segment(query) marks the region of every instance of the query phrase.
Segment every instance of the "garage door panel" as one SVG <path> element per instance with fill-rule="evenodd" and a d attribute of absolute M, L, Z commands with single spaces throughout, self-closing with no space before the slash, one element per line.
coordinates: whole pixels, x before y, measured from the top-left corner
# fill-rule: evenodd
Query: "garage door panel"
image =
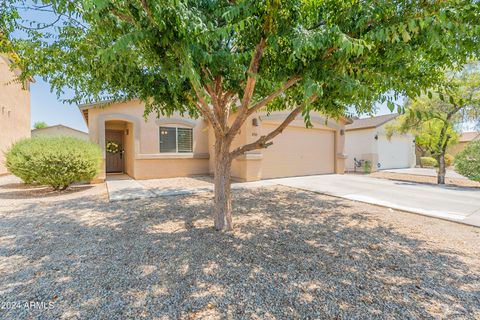
<path fill-rule="evenodd" d="M 263 151 L 262 170 L 262 179 L 282 177 L 321 174 L 334 173 L 334 132 L 329 130 L 309 129 L 298 127 L 289 127 L 273 140 L 274 144 Z M 276 128 L 276 125 L 268 125 L 263 124 L 264 130 L 263 134 L 270 132 Z"/>

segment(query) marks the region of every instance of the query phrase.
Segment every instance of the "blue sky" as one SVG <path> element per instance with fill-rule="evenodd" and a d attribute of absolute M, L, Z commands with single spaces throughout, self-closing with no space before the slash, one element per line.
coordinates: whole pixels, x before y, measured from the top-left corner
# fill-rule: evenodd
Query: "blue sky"
<path fill-rule="evenodd" d="M 83 118 L 77 106 L 75 105 L 70 105 L 62 103 L 61 99 L 58 99 L 55 93 L 50 92 L 50 85 L 40 78 L 35 78 L 36 82 L 31 85 L 31 125 L 38 121 L 43 121 L 50 125 L 62 124 L 79 130 L 87 132 L 87 127 Z"/>

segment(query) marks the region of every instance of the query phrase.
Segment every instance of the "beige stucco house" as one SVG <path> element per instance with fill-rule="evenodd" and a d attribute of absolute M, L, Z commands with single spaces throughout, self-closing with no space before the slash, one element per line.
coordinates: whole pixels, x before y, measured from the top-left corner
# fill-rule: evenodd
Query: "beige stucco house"
<path fill-rule="evenodd" d="M 447 151 L 447 153 L 451 154 L 452 156 L 456 156 L 460 151 L 464 150 L 468 143 L 469 143 L 473 141 L 480 140 L 480 132 L 465 132 L 460 135 L 460 136 L 458 140 L 458 144 L 451 146 Z"/>
<path fill-rule="evenodd" d="M 346 126 L 345 151 L 348 156 L 346 166 L 348 171 L 354 171 L 360 169 L 355 167 L 355 161 L 370 161 L 372 171 L 397 168 L 407 168 L 414 167 L 416 161 L 414 137 L 410 134 L 395 134 L 389 139 L 386 134 L 386 126 L 396 118 L 399 114 L 388 114 L 380 116 L 361 119 L 354 119 L 352 123 Z"/>
<path fill-rule="evenodd" d="M 98 180 L 104 180 L 109 173 L 125 173 L 136 179 L 161 178 L 213 174 L 213 158 L 214 134 L 204 119 L 193 119 L 176 114 L 171 117 L 156 118 L 153 114 L 144 120 L 144 104 L 137 99 L 125 103 L 81 105 L 80 109 L 88 126 L 90 140 L 100 145 L 104 153 L 104 164 Z M 232 178 L 243 181 L 251 181 L 270 178 L 331 173 L 344 173 L 344 126 L 348 119 L 337 121 L 329 120 L 325 125 L 325 118 L 317 114 L 311 116 L 315 128 L 307 129 L 302 118 L 297 119 L 280 135 L 273 140 L 274 144 L 266 149 L 253 151 L 235 160 L 232 165 Z M 250 117 L 234 141 L 232 148 L 238 145 L 254 141 L 263 134 L 270 131 L 286 117 L 287 113 L 274 113 L 270 115 L 259 113 Z"/>
<path fill-rule="evenodd" d="M 45 136 L 52 137 L 63 136 L 67 136 L 77 138 L 83 140 L 89 140 L 89 136 L 88 133 L 66 126 L 59 124 L 60 125 L 49 126 L 44 128 L 40 128 L 31 130 L 31 136 L 34 137 Z"/>
<path fill-rule="evenodd" d="M 30 93 L 29 88 L 30 84 L 28 81 L 24 86 L 16 80 L 16 77 L 21 70 L 11 71 L 9 65 L 13 62 L 9 56 L 0 54 L 0 142 L 0 175 L 6 174 L 7 170 L 5 166 L 4 152 L 15 142 L 23 138 L 30 137 Z"/>

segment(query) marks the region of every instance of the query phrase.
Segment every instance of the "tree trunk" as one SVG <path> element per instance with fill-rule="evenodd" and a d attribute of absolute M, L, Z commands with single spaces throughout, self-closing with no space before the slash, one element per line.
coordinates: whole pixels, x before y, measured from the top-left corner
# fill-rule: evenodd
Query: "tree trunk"
<path fill-rule="evenodd" d="M 214 225 L 216 230 L 223 231 L 232 230 L 233 226 L 232 221 L 231 186 L 231 175 L 230 171 L 231 169 L 232 157 L 230 156 L 229 149 L 230 144 L 222 138 L 217 138 L 215 145 L 215 159 L 214 182 Z"/>
<path fill-rule="evenodd" d="M 445 184 L 445 177 L 446 173 L 445 162 L 445 153 L 441 153 L 438 158 L 438 166 L 439 164 L 437 179 L 437 183 L 440 184 Z"/>

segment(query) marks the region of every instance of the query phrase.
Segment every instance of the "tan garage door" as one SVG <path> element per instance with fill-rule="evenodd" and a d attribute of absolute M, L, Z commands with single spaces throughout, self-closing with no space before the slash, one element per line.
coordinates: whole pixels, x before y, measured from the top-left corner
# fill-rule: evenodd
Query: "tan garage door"
<path fill-rule="evenodd" d="M 334 173 L 334 131 L 314 129 L 309 129 L 298 127 L 290 127 L 285 130 L 273 140 L 273 145 L 263 150 L 262 171 L 262 179 L 319 174 Z M 264 133 L 270 132 L 277 127 L 274 125 L 263 124 Z"/>

